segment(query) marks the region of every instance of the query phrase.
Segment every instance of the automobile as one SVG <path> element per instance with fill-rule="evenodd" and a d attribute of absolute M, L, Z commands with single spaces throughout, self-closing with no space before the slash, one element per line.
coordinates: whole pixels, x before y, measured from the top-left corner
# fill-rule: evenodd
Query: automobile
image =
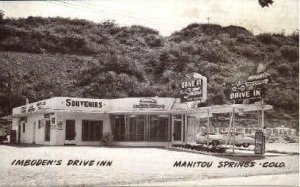
<path fill-rule="evenodd" d="M 209 133 L 209 144 L 215 146 L 221 145 L 222 144 L 226 144 L 226 142 L 229 142 L 230 138 L 228 135 L 229 134 L 219 134 Z M 242 146 L 244 147 L 248 147 L 255 144 L 255 139 L 245 136 L 242 134 L 236 134 L 234 138 L 236 147 L 240 147 Z M 206 134 L 204 134 L 200 133 L 196 135 L 196 143 L 201 144 L 206 144 L 207 142 L 207 138 Z M 233 137 L 234 136 L 230 137 L 233 138 Z"/>
<path fill-rule="evenodd" d="M 6 140 L 7 135 L 5 131 L 5 130 L 1 124 L 0 125 L 0 144 L 2 144 L 4 140 Z"/>

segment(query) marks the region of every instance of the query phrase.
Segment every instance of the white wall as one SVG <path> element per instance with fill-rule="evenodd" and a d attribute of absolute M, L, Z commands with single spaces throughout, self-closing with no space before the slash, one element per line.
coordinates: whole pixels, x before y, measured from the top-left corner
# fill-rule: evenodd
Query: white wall
<path fill-rule="evenodd" d="M 17 140 L 19 139 L 18 134 L 19 134 L 18 129 L 19 131 L 18 126 L 21 125 L 21 131 L 20 135 L 21 135 L 20 143 L 27 143 L 32 144 L 32 143 L 48 145 L 55 145 L 56 143 L 56 129 L 51 128 L 50 133 L 50 140 L 49 142 L 45 141 L 45 130 L 44 115 L 42 114 L 37 114 L 35 115 L 33 114 L 26 117 L 26 120 L 22 121 L 21 122 L 19 118 L 13 118 L 13 123 L 12 121 L 13 128 L 11 129 L 16 130 Z M 25 123 L 25 132 L 23 132 L 23 123 Z M 43 121 L 41 124 L 40 129 L 39 126 L 39 120 Z M 52 114 L 51 117 L 53 116 Z"/>
<path fill-rule="evenodd" d="M 65 141 L 66 120 L 75 120 L 75 132 L 76 130 L 75 143 L 77 145 L 101 145 L 101 141 L 85 141 L 87 142 L 82 141 L 82 120 L 102 120 L 103 122 L 103 134 L 107 132 L 111 132 L 110 121 L 109 115 L 107 114 L 86 113 L 72 112 L 57 112 L 56 115 L 57 118 L 56 123 L 63 122 L 63 126 L 62 130 L 56 130 L 56 145 L 64 145 Z"/>

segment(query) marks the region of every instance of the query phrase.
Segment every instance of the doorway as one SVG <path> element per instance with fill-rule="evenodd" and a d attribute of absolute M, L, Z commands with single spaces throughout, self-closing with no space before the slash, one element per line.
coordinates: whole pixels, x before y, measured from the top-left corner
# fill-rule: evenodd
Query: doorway
<path fill-rule="evenodd" d="M 31 143 L 35 144 L 36 142 L 36 122 L 34 122 L 33 127 L 33 142 Z"/>
<path fill-rule="evenodd" d="M 65 144 L 75 144 L 75 138 L 76 134 L 75 127 L 75 120 L 66 120 L 65 138 Z"/>
<path fill-rule="evenodd" d="M 19 123 L 18 128 L 18 143 L 21 143 L 21 125 Z"/>
<path fill-rule="evenodd" d="M 184 140 L 184 115 L 182 114 L 177 114 L 172 116 L 172 142 L 183 142 Z"/>

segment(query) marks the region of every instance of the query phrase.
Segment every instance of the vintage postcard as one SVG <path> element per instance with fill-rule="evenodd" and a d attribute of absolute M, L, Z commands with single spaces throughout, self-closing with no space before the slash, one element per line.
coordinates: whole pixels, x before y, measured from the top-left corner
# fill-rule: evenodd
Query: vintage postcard
<path fill-rule="evenodd" d="M 197 186 L 299 186 L 299 0 L 84 0 L 78 1 L 46 0 L 42 1 L 0 1 L 0 186 Z"/>

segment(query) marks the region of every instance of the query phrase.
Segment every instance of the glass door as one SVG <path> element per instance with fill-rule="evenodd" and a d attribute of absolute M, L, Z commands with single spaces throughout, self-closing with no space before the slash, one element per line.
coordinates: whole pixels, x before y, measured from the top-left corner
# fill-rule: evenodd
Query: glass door
<path fill-rule="evenodd" d="M 172 142 L 183 142 L 184 130 L 184 116 L 181 114 L 177 114 L 172 116 Z"/>
<path fill-rule="evenodd" d="M 66 120 L 65 136 L 65 144 L 75 144 L 75 138 L 76 134 L 75 129 L 75 120 Z"/>
<path fill-rule="evenodd" d="M 144 141 L 145 139 L 145 116 L 143 115 L 130 115 L 128 116 L 127 133 L 127 140 L 130 141 Z"/>

